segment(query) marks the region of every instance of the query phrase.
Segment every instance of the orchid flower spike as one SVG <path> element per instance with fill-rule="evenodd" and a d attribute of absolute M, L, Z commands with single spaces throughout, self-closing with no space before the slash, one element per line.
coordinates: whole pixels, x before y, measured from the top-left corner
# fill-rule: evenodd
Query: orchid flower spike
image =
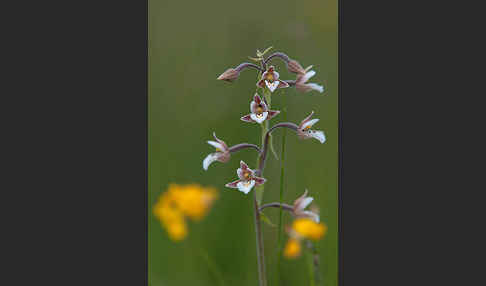
<path fill-rule="evenodd" d="M 216 148 L 216 152 L 214 153 L 209 154 L 203 161 L 203 169 L 206 170 L 208 169 L 209 165 L 215 161 L 219 161 L 223 163 L 225 163 L 229 161 L 231 155 L 228 147 L 225 142 L 221 140 L 216 137 L 215 132 L 213 132 L 213 135 L 216 141 L 208 141 L 206 142 Z"/>
<path fill-rule="evenodd" d="M 318 223 L 320 221 L 318 213 L 312 211 L 306 210 L 304 209 L 313 201 L 313 197 L 307 197 L 308 191 L 309 190 L 305 190 L 304 194 L 295 200 L 293 206 L 293 214 L 297 217 L 304 217 L 309 218 L 313 220 Z"/>
<path fill-rule="evenodd" d="M 312 68 L 312 66 L 310 66 L 305 69 L 306 72 L 303 74 L 298 74 L 296 80 L 295 85 L 296 89 L 300 92 L 308 92 L 314 90 L 319 91 L 317 92 L 323 93 L 324 91 L 324 87 L 315 83 L 307 83 L 308 80 L 316 74 L 317 73 L 313 70 L 307 71 Z"/>
<path fill-rule="evenodd" d="M 314 113 L 314 111 L 312 111 L 310 115 L 303 120 L 298 127 L 297 131 L 298 135 L 301 139 L 305 139 L 314 138 L 318 140 L 322 143 L 326 142 L 326 138 L 323 131 L 317 130 L 318 131 L 309 129 L 313 126 L 313 125 L 319 121 L 319 119 L 310 119 Z"/>
<path fill-rule="evenodd" d="M 237 169 L 237 174 L 240 179 L 226 184 L 225 186 L 231 188 L 236 188 L 243 193 L 248 194 L 254 186 L 257 186 L 265 183 L 266 179 L 255 176 L 255 171 L 251 169 L 247 166 L 245 162 L 240 161 L 240 168 Z"/>
<path fill-rule="evenodd" d="M 269 120 L 275 116 L 280 113 L 280 111 L 270 110 L 268 108 L 267 104 L 262 100 L 258 94 L 255 94 L 253 100 L 250 105 L 250 109 L 251 113 L 242 117 L 241 118 L 242 121 L 249 122 L 255 122 L 259 124 L 262 124 L 265 120 Z"/>
<path fill-rule="evenodd" d="M 287 82 L 279 80 L 279 73 L 275 71 L 273 66 L 270 66 L 262 75 L 261 79 L 258 81 L 257 86 L 264 89 L 265 85 L 266 85 L 268 89 L 272 92 L 277 88 L 285 88 L 290 86 Z"/>

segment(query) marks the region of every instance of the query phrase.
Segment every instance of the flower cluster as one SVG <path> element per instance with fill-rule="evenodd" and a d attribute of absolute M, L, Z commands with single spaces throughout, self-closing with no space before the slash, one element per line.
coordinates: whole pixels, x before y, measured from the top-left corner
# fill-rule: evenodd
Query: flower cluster
<path fill-rule="evenodd" d="M 229 188 L 236 189 L 246 195 L 254 188 L 260 186 L 254 193 L 255 228 L 257 241 L 258 272 L 260 285 L 266 285 L 264 256 L 263 251 L 263 241 L 260 220 L 261 211 L 266 207 L 279 207 L 291 213 L 295 219 L 287 231 L 290 237 L 284 250 L 284 257 L 294 258 L 301 254 L 301 241 L 316 241 L 322 238 L 328 229 L 320 220 L 318 210 L 312 207 L 308 210 L 313 198 L 307 196 L 308 190 L 291 205 L 287 205 L 280 202 L 262 205 L 262 194 L 266 180 L 263 176 L 268 150 L 273 150 L 271 133 L 280 128 L 286 128 L 292 130 L 301 139 L 316 139 L 321 143 L 325 143 L 326 137 L 323 131 L 312 129 L 319 119 L 313 118 L 314 110 L 298 124 L 290 122 L 279 122 L 270 127 L 270 120 L 276 117 L 281 111 L 271 109 L 272 96 L 277 93 L 279 89 L 294 87 L 297 92 L 306 92 L 316 91 L 322 94 L 325 89 L 322 85 L 307 82 L 317 73 L 310 67 L 304 69 L 299 62 L 280 52 L 275 52 L 265 58 L 264 56 L 271 48 L 267 48 L 264 52 L 257 51 L 257 58 L 250 58 L 259 64 L 245 62 L 233 68 L 229 68 L 216 79 L 233 83 L 244 69 L 253 69 L 258 71 L 257 85 L 257 92 L 253 94 L 250 104 L 250 113 L 241 117 L 239 120 L 250 123 L 256 123 L 261 126 L 261 146 L 247 143 L 241 143 L 230 147 L 213 133 L 215 141 L 207 141 L 207 143 L 216 148 L 215 152 L 207 155 L 203 160 L 203 169 L 207 170 L 212 163 L 217 161 L 223 163 L 229 162 L 232 153 L 248 148 L 257 150 L 257 165 L 253 170 L 244 161 L 240 161 L 240 166 L 236 172 L 239 179 L 224 185 Z M 274 65 L 269 64 L 272 59 L 280 59 L 285 63 L 288 71 L 297 75 L 295 80 L 282 80 Z"/>
<path fill-rule="evenodd" d="M 305 69 L 295 60 L 291 59 L 283 53 L 277 52 L 269 56 L 266 60 L 263 57 L 264 53 L 260 53 L 258 58 L 252 58 L 257 61 L 261 61 L 262 65 L 260 66 L 249 63 L 243 63 L 235 68 L 229 68 L 216 79 L 231 82 L 235 81 L 239 76 L 241 71 L 247 68 L 256 69 L 262 73 L 260 80 L 256 83 L 257 87 L 262 88 L 267 87 L 269 91 L 273 93 L 278 88 L 286 88 L 291 86 L 295 86 L 297 91 L 306 93 L 312 91 L 317 91 L 322 94 L 325 90 L 324 86 L 314 83 L 308 83 L 308 80 L 316 74 L 315 70 L 311 70 L 313 66 L 309 66 Z M 285 62 L 288 71 L 296 74 L 296 80 L 280 80 L 280 74 L 276 71 L 274 66 L 265 67 L 266 65 L 272 58 L 279 58 Z"/>
<path fill-rule="evenodd" d="M 245 69 L 250 68 L 258 70 L 261 75 L 256 84 L 259 88 L 263 89 L 264 96 L 261 96 L 257 93 L 253 95 L 253 99 L 250 103 L 250 113 L 240 118 L 241 120 L 249 123 L 268 124 L 268 121 L 280 113 L 278 110 L 271 110 L 265 96 L 270 96 L 277 88 L 286 88 L 291 86 L 295 86 L 297 91 L 308 92 L 312 90 L 323 92 L 324 87 L 313 83 L 306 83 L 310 78 L 315 75 L 315 71 L 311 70 L 312 65 L 305 69 L 295 60 L 291 59 L 283 53 L 279 52 L 274 53 L 265 59 L 263 56 L 269 49 L 263 52 L 257 51 L 257 58 L 251 58 L 261 64 L 243 63 L 234 68 L 229 68 L 216 79 L 225 81 L 232 82 L 238 78 L 241 71 Z M 203 161 L 203 169 L 206 170 L 213 162 L 218 161 L 224 163 L 228 162 L 232 152 L 250 147 L 256 148 L 259 153 L 259 158 L 260 166 L 255 170 L 250 169 L 244 162 L 240 162 L 240 167 L 237 171 L 239 180 L 226 184 L 226 187 L 235 188 L 246 194 L 254 187 L 264 183 L 265 179 L 255 175 L 263 173 L 264 166 L 268 149 L 268 144 L 271 133 L 279 127 L 293 129 L 300 139 L 306 139 L 313 138 L 324 144 L 326 140 L 324 132 L 319 130 L 310 130 L 320 119 L 311 119 L 314 113 L 313 111 L 298 125 L 289 122 L 279 123 L 268 129 L 263 137 L 265 138 L 260 149 L 256 145 L 245 143 L 239 144 L 229 148 L 224 141 L 218 139 L 214 133 L 213 134 L 216 141 L 206 141 L 211 145 L 216 148 L 216 152 L 210 154 L 205 157 Z M 296 80 L 281 80 L 280 75 L 272 64 L 267 67 L 267 63 L 274 58 L 279 58 L 285 62 L 289 72 L 297 74 Z"/>
<path fill-rule="evenodd" d="M 298 218 L 293 221 L 292 226 L 286 230 L 290 237 L 284 249 L 284 256 L 288 258 L 295 258 L 299 256 L 301 252 L 301 242 L 306 239 L 315 241 L 319 240 L 324 236 L 327 231 L 327 226 L 321 223 L 318 223 L 311 219 L 307 218 Z"/>
<path fill-rule="evenodd" d="M 186 217 L 199 222 L 207 213 L 217 197 L 217 193 L 215 189 L 210 187 L 203 187 L 197 184 L 181 185 L 171 184 L 166 192 L 162 193 L 157 202 L 153 208 L 154 215 L 160 220 L 162 225 L 167 231 L 170 238 L 175 241 L 183 240 L 187 235 L 187 227 L 185 219 Z"/>

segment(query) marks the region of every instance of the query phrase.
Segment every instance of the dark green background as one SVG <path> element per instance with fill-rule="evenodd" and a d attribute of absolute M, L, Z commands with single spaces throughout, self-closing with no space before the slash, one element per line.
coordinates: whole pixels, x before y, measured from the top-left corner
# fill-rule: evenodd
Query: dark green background
<path fill-rule="evenodd" d="M 300 140 L 291 132 L 287 133 L 285 190 L 284 201 L 290 203 L 307 188 L 321 209 L 321 220 L 330 227 L 327 236 L 317 244 L 321 257 L 321 270 L 326 286 L 337 285 L 337 183 L 338 161 L 337 18 L 337 0 L 273 1 L 175 1 L 149 0 L 149 256 L 149 285 L 217 285 L 218 281 L 201 255 L 201 249 L 207 252 L 222 273 L 227 285 L 258 285 L 251 194 L 245 195 L 237 190 L 225 188 L 224 184 L 236 179 L 236 170 L 241 159 L 255 169 L 256 153 L 249 149 L 233 155 L 228 164 L 214 162 L 206 172 L 202 168 L 202 159 L 215 149 L 205 142 L 211 140 L 213 131 L 229 145 L 245 142 L 259 144 L 260 130 L 259 125 L 242 122 L 238 119 L 249 112 L 249 104 L 255 90 L 256 71 L 245 70 L 234 84 L 215 80 L 226 69 L 248 60 L 247 56 L 254 56 L 256 49 L 264 50 L 267 46 L 273 46 L 272 51 L 283 51 L 306 67 L 312 63 L 317 74 L 311 81 L 321 83 L 328 79 L 328 96 L 321 96 L 316 92 L 305 94 L 297 93 L 294 88 L 276 92 L 272 98 L 272 109 L 282 110 L 283 95 L 287 101 L 288 120 L 298 124 L 313 109 L 320 120 L 314 128 L 326 131 L 327 143 L 321 144 L 316 140 Z M 152 214 L 152 206 L 161 192 L 172 182 L 181 184 L 194 182 L 219 188 L 220 198 L 203 221 L 189 224 L 189 235 L 185 241 L 173 243 Z M 283 260 L 282 285 L 308 285 L 308 273 L 305 256 L 295 260 Z M 263 228 L 269 285 L 275 285 L 277 229 L 264 224 Z M 264 202 L 278 201 L 280 164 L 270 155 L 265 171 L 266 178 Z M 278 60 L 273 60 L 282 79 L 295 79 Z M 271 209 L 264 211 L 274 223 L 278 222 L 278 209 Z M 280 153 L 282 130 L 274 132 L 276 150 Z M 271 125 L 283 120 L 281 114 L 271 120 Z M 289 215 L 284 215 L 285 222 L 289 222 Z"/>

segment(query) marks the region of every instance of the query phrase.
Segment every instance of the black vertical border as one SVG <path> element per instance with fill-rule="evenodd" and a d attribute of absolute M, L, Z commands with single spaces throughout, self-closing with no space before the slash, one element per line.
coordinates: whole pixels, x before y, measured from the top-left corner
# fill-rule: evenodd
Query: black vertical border
<path fill-rule="evenodd" d="M 148 30 L 149 22 L 148 14 L 149 16 L 148 5 L 148 0 L 144 0 L 145 10 L 145 84 L 145 147 L 145 194 L 144 198 L 145 222 L 145 243 L 144 247 L 145 249 L 144 272 L 145 278 L 144 282 L 144 286 L 148 286 L 148 236 L 149 236 L 148 231 L 148 173 L 148 117 L 149 115 L 148 110 L 149 110 L 148 103 L 148 48 Z"/>

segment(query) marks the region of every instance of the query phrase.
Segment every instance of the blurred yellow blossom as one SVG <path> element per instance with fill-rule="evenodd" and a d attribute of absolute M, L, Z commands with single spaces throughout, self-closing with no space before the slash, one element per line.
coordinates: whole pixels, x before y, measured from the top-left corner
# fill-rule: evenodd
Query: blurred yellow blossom
<path fill-rule="evenodd" d="M 287 232 L 288 232 L 290 237 L 285 247 L 284 252 L 284 256 L 291 259 L 299 256 L 301 252 L 301 247 L 300 242 L 305 239 L 313 240 L 316 241 L 321 239 L 326 234 L 327 230 L 327 226 L 322 223 L 318 223 L 313 220 L 309 218 L 298 218 L 293 221 L 292 227 L 288 228 Z"/>
<path fill-rule="evenodd" d="M 301 251 L 301 247 L 300 242 L 296 239 L 291 239 L 293 238 L 289 239 L 285 247 L 284 252 L 284 256 L 288 258 L 295 258 L 299 256 Z"/>
<path fill-rule="evenodd" d="M 162 225 L 167 231 L 170 238 L 175 241 L 183 240 L 187 235 L 187 227 L 185 217 L 188 217 L 193 220 L 198 221 L 202 219 L 206 215 L 215 199 L 217 198 L 217 193 L 215 189 L 210 187 L 203 187 L 197 184 L 181 185 L 171 184 L 166 192 L 162 193 L 157 202 L 154 206 L 153 211 L 154 215 L 160 220 Z"/>
<path fill-rule="evenodd" d="M 294 221 L 292 227 L 292 228 L 296 233 L 304 238 L 314 240 L 318 240 L 322 238 L 326 232 L 328 227 L 321 223 L 317 223 L 310 219 L 306 218 L 299 218 L 295 220 Z"/>

